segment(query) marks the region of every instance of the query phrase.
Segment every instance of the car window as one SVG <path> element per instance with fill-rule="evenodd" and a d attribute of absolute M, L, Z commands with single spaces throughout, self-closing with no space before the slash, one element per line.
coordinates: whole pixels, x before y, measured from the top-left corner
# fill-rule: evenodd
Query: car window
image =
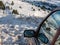
<path fill-rule="evenodd" d="M 48 37 L 49 41 L 52 41 L 53 37 L 55 36 L 56 32 L 60 25 L 60 11 L 58 11 L 54 13 L 49 17 L 48 18 L 43 24 L 40 30 L 40 33 L 43 33 Z M 60 37 L 58 38 L 60 39 Z M 57 41 L 58 41 L 58 40 L 57 39 Z M 59 40 L 59 41 L 60 41 L 60 40 Z"/>

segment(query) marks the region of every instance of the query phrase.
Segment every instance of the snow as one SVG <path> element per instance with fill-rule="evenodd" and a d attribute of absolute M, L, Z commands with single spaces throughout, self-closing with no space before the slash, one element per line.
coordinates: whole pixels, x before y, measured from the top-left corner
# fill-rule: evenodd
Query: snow
<path fill-rule="evenodd" d="M 39 11 L 35 11 L 34 16 L 39 17 L 46 17 L 47 12 L 45 12 L 41 10 L 41 12 Z"/>
<path fill-rule="evenodd" d="M 1 33 L 0 31 L 2 38 L 3 36 L 2 41 L 3 39 L 3 43 L 14 43 L 16 42 L 16 44 L 18 40 L 18 36 L 22 36 L 21 37 L 20 41 L 21 39 L 20 43 L 22 41 L 24 45 L 26 43 L 24 42 L 25 40 L 23 36 L 24 29 L 25 30 L 30 29 L 34 29 L 35 30 L 42 20 L 46 17 L 48 13 L 46 9 L 46 11 L 44 11 L 40 8 L 35 6 L 28 3 L 17 0 L 10 0 L 9 1 L 7 0 L 2 0 L 5 6 L 10 6 L 8 7 L 13 8 L 11 9 L 6 9 L 3 11 L 4 10 L 0 10 L 0 27 Z M 16 9 L 17 10 L 19 14 L 12 14 L 13 9 L 14 9 Z M 14 3 L 14 5 L 11 5 L 11 2 L 13 1 Z M 32 10 L 32 6 L 35 10 L 35 11 Z M 22 8 L 19 8 L 20 5 Z M 38 10 L 39 8 L 40 10 L 41 11 Z M 4 13 L 3 14 L 3 12 L 4 12 Z M 1 41 L 0 40 L 0 42 L 1 42 Z M 12 44 L 12 45 L 13 45 L 14 44 Z"/>

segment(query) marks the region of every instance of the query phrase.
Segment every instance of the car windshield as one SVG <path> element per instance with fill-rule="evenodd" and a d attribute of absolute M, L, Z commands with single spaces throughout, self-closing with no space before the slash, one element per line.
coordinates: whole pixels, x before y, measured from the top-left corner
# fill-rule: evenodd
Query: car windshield
<path fill-rule="evenodd" d="M 50 42 L 51 42 L 56 33 L 57 30 L 60 26 L 60 11 L 57 11 L 54 13 L 49 17 L 48 18 L 43 24 L 40 30 L 41 30 L 40 33 L 44 33 L 48 38 Z M 56 45 L 60 45 L 58 42 L 60 41 L 60 40 L 57 40 L 60 39 L 60 37 L 57 39 Z"/>

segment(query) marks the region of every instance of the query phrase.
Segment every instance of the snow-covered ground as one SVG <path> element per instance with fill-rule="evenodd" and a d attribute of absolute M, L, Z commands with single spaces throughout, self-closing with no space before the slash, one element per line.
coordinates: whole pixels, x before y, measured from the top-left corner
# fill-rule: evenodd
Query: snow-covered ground
<path fill-rule="evenodd" d="M 1 10 L 0 8 L 0 29 L 1 39 L 0 40 L 3 40 L 2 41 L 2 43 L 6 43 L 6 44 L 7 45 L 7 43 L 10 43 L 12 45 L 14 45 L 12 43 L 17 43 L 19 41 L 21 44 L 22 45 L 23 45 L 27 42 L 26 41 L 22 35 L 23 35 L 24 30 L 29 29 L 34 29 L 35 30 L 40 22 L 45 18 L 43 17 L 46 17 L 48 13 L 46 9 L 46 11 L 44 11 L 40 8 L 25 2 L 23 2 L 20 0 L 2 0 L 3 4 L 4 2 L 5 7 L 9 6 L 10 9 L 6 8 L 5 10 Z M 19 14 L 12 14 L 13 9 L 17 10 Z M 20 38 L 20 42 L 18 39 L 18 36 L 22 37 Z M 12 1 L 14 2 L 14 5 L 11 5 Z M 33 11 L 34 8 L 36 10 L 34 11 Z M 19 7 L 20 7 L 20 8 L 19 9 Z M 39 11 L 39 9 L 40 9 L 40 10 Z M 22 43 L 23 43 L 24 44 L 22 44 Z M 33 9 L 32 9 L 32 8 L 33 8 Z M 1 42 L 1 41 L 0 41 L 0 42 Z M 9 44 L 8 44 L 8 45 L 9 45 Z"/>

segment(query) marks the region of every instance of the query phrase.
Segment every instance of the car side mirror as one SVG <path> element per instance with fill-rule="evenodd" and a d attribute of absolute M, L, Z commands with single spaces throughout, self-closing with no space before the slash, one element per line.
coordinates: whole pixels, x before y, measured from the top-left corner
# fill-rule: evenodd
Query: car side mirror
<path fill-rule="evenodd" d="M 25 30 L 24 33 L 24 37 L 34 37 L 35 35 L 35 31 L 33 30 Z"/>

